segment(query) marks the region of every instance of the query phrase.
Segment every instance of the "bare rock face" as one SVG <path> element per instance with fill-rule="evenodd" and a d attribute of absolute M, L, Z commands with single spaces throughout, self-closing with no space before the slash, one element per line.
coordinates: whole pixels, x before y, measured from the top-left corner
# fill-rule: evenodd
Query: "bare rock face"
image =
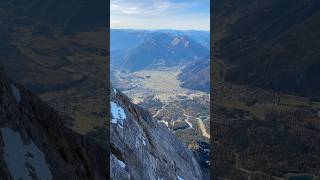
<path fill-rule="evenodd" d="M 110 169 L 111 179 L 128 179 L 159 180 L 163 179 L 170 180 L 195 180 L 204 179 L 201 169 L 192 152 L 181 142 L 165 127 L 153 119 L 147 111 L 132 103 L 130 101 L 127 97 L 117 90 L 113 88 L 111 92 L 110 107 L 111 105 L 110 134 L 110 146 L 111 150 L 110 157 Z"/>
<path fill-rule="evenodd" d="M 61 117 L 50 107 L 38 98 L 30 93 L 21 86 L 7 80 L 4 71 L 0 65 L 0 177 L 7 179 L 52 179 L 87 180 L 96 179 L 106 180 L 109 175 L 107 171 L 108 163 L 108 154 L 106 148 L 92 138 L 80 135 L 67 128 L 63 125 Z"/>

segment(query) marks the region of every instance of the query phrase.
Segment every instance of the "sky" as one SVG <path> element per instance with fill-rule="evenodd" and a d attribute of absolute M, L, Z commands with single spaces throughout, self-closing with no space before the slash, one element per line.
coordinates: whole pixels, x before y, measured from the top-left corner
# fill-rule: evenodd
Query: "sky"
<path fill-rule="evenodd" d="M 111 29 L 148 29 L 152 30 L 159 29 L 166 29 L 189 30 L 210 30 L 210 0 L 110 0 L 110 23 Z"/>

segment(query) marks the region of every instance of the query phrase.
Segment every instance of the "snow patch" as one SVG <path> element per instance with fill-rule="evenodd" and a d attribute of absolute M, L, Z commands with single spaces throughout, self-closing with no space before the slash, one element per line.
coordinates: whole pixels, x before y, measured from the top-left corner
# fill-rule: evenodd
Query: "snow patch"
<path fill-rule="evenodd" d="M 138 149 L 140 148 L 141 142 L 142 141 L 143 146 L 146 146 L 146 138 L 145 137 L 141 135 L 141 136 L 135 138 L 135 148 Z"/>
<path fill-rule="evenodd" d="M 126 119 L 126 115 L 124 109 L 122 107 L 115 103 L 111 101 L 111 115 L 112 113 L 111 123 L 118 124 L 119 127 L 122 128 L 123 128 L 124 120 Z"/>
<path fill-rule="evenodd" d="M 143 137 L 142 136 L 142 141 L 144 146 L 146 146 L 145 138 Z"/>
<path fill-rule="evenodd" d="M 126 166 L 124 162 L 118 159 L 116 159 L 121 168 L 125 168 Z"/>
<path fill-rule="evenodd" d="M 186 122 L 189 126 L 191 128 L 193 128 L 193 126 L 191 122 L 187 119 Z"/>
<path fill-rule="evenodd" d="M 172 40 L 171 45 L 174 46 L 175 46 L 180 43 L 180 38 L 176 37 Z"/>
<path fill-rule="evenodd" d="M 30 174 L 35 175 L 37 179 L 44 180 L 51 180 L 52 178 L 51 172 L 48 165 L 45 160 L 45 157 L 43 153 L 32 141 L 27 145 L 23 144 L 20 134 L 16 132 L 9 128 L 0 128 L 2 134 L 4 146 L 4 151 L 3 155 L 9 171 L 13 178 L 14 179 L 32 180 L 34 178 L 30 176 Z"/>
<path fill-rule="evenodd" d="M 164 124 L 168 127 L 169 126 L 168 122 L 164 120 L 162 120 L 158 121 Z"/>
<path fill-rule="evenodd" d="M 112 88 L 115 95 L 116 93 L 117 95 L 117 90 L 114 88 Z"/>
<path fill-rule="evenodd" d="M 179 180 L 185 180 L 179 176 L 176 178 Z"/>
<path fill-rule="evenodd" d="M 21 101 L 21 97 L 20 90 L 13 84 L 11 84 L 12 93 L 17 103 L 19 103 Z"/>

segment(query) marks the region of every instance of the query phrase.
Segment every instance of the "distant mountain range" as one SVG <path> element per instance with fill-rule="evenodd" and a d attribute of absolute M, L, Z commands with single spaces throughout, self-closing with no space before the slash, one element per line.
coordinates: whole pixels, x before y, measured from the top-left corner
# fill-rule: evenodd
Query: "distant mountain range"
<path fill-rule="evenodd" d="M 122 64 L 123 69 L 128 69 L 134 71 L 157 66 L 168 66 L 183 65 L 189 62 L 203 58 L 204 56 L 208 54 L 208 50 L 202 46 L 198 43 L 186 36 L 173 36 L 166 34 L 157 34 L 150 37 L 140 45 L 127 53 Z"/>
<path fill-rule="evenodd" d="M 154 31 L 138 30 L 121 30 L 117 29 L 111 31 L 110 37 L 111 65 L 120 67 L 127 70 L 134 71 L 157 66 L 171 66 L 185 64 L 195 60 L 199 60 L 208 55 L 209 52 L 208 47 L 209 36 L 210 36 L 209 32 L 201 31 L 187 31 L 165 30 Z"/>
<path fill-rule="evenodd" d="M 110 34 L 110 51 L 114 51 L 117 50 L 134 48 L 135 47 L 144 41 L 148 37 L 152 36 L 156 34 L 169 34 L 173 36 L 187 36 L 200 44 L 208 49 L 209 49 L 210 45 L 210 32 L 208 31 L 192 30 L 184 30 L 186 31 L 180 30 L 144 30 L 122 29 L 111 29 Z"/>
<path fill-rule="evenodd" d="M 249 0 L 240 2 L 232 1 L 217 1 L 213 9 L 213 29 L 215 36 L 214 54 L 217 59 L 222 59 L 227 65 L 225 76 L 225 80 L 241 84 L 246 84 L 293 94 L 294 94 L 320 99 L 320 59 L 319 48 L 320 32 L 318 28 L 320 25 L 319 19 L 320 15 L 320 2 L 316 0 L 303 0 L 299 1 L 285 0 L 280 1 L 276 0 L 265 1 L 261 0 Z"/>

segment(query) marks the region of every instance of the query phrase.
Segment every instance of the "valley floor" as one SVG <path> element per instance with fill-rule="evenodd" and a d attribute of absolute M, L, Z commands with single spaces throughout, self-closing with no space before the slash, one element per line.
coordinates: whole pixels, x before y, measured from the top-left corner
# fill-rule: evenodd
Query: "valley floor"
<path fill-rule="evenodd" d="M 157 119 L 165 125 L 171 130 L 180 138 L 188 144 L 189 144 L 196 140 L 201 140 L 209 143 L 210 135 L 209 114 L 210 96 L 209 94 L 201 91 L 197 91 L 181 87 L 178 75 L 181 69 L 180 67 L 173 67 L 171 68 L 151 69 L 138 71 L 131 73 L 126 73 L 118 71 L 113 71 L 113 75 L 114 79 L 112 79 L 114 86 L 118 88 L 131 98 L 134 103 L 139 104 L 148 109 L 156 120 Z"/>

